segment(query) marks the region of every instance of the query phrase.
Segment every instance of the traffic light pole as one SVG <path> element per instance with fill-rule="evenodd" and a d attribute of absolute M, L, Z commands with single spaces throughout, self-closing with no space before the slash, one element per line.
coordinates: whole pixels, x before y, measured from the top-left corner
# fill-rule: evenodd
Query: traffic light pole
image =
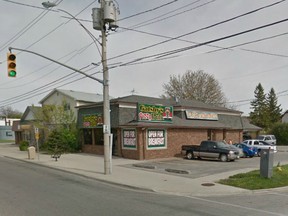
<path fill-rule="evenodd" d="M 83 72 L 82 71 L 75 68 L 69 66 L 58 61 L 45 56 L 35 52 L 29 50 L 17 48 L 11 47 L 9 47 L 10 52 L 12 50 L 16 50 L 29 53 L 39 56 L 53 62 L 65 67 L 81 74 L 87 77 L 97 81 L 102 84 L 104 83 L 103 81 L 90 75 Z"/>

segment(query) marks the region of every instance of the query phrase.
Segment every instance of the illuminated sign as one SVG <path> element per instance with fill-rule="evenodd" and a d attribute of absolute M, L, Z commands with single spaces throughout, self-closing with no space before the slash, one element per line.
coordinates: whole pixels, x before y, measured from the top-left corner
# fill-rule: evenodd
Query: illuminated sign
<path fill-rule="evenodd" d="M 185 110 L 187 119 L 191 119 L 208 120 L 218 120 L 218 115 L 217 113 L 201 111 L 187 110 Z"/>
<path fill-rule="evenodd" d="M 172 122 L 173 114 L 173 107 L 171 106 L 164 106 L 154 105 L 142 104 L 138 104 L 138 121 L 158 122 Z"/>
<path fill-rule="evenodd" d="M 82 124 L 83 128 L 95 128 L 99 127 L 103 125 L 103 121 L 102 114 L 86 114 L 88 115 L 83 115 L 82 118 Z"/>

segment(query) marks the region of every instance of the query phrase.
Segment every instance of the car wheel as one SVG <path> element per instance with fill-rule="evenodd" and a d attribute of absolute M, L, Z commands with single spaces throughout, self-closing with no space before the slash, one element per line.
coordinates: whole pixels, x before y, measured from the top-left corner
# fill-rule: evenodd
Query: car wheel
<path fill-rule="evenodd" d="M 228 158 L 226 154 L 221 154 L 220 156 L 220 160 L 221 162 L 225 162 L 228 161 Z"/>
<path fill-rule="evenodd" d="M 260 149 L 257 153 L 257 156 L 260 157 L 261 157 L 261 151 Z"/>
<path fill-rule="evenodd" d="M 193 152 L 189 152 L 186 154 L 186 158 L 190 160 L 194 158 Z"/>

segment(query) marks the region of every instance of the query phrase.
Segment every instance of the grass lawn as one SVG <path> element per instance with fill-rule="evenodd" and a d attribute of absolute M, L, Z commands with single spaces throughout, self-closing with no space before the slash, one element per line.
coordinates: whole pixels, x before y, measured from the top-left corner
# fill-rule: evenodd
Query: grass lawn
<path fill-rule="evenodd" d="M 16 141 L 14 140 L 0 140 L 0 143 L 14 143 Z"/>
<path fill-rule="evenodd" d="M 218 181 L 218 183 L 252 190 L 262 189 L 266 189 L 279 187 L 288 186 L 288 165 L 284 165 L 282 166 L 273 168 L 273 173 L 271 178 L 265 178 L 260 176 L 260 170 L 257 170 L 246 173 L 242 173 L 231 176 L 227 179 L 222 179 Z"/>

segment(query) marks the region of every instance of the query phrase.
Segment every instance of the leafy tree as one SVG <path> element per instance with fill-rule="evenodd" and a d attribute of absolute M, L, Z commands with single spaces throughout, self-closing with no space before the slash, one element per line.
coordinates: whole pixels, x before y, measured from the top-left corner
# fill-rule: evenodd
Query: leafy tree
<path fill-rule="evenodd" d="M 260 82 L 256 87 L 254 93 L 255 99 L 251 101 L 251 109 L 253 110 L 250 114 L 251 123 L 263 128 L 266 128 L 268 124 L 267 113 L 266 97 L 264 92 L 264 88 L 262 86 Z"/>
<path fill-rule="evenodd" d="M 0 110 L 0 115 L 3 116 L 7 117 L 8 118 L 18 118 L 20 119 L 23 113 L 15 109 L 14 110 L 11 106 L 7 106 L 5 107 L 1 107 Z"/>
<path fill-rule="evenodd" d="M 179 75 L 171 75 L 169 83 L 163 84 L 164 92 L 163 98 L 178 98 L 201 101 L 205 103 L 216 105 L 225 105 L 227 101 L 225 96 L 218 81 L 213 76 L 203 72 L 202 70 L 194 71 L 188 70 L 183 76 Z"/>
<path fill-rule="evenodd" d="M 273 125 L 271 130 L 271 134 L 274 134 L 277 139 L 277 145 L 288 145 L 288 123 L 277 123 Z"/>
<path fill-rule="evenodd" d="M 274 124 L 278 122 L 280 122 L 281 118 L 281 114 L 282 110 L 280 107 L 282 105 L 277 105 L 277 98 L 275 92 L 273 88 L 271 88 L 270 92 L 268 94 L 266 99 L 267 101 L 267 110 L 269 117 L 269 128 Z"/>
<path fill-rule="evenodd" d="M 76 127 L 76 120 L 74 114 L 71 110 L 66 109 L 65 102 L 61 106 L 55 105 L 45 105 L 39 109 L 35 109 L 34 118 L 35 116 L 35 126 L 43 130 L 46 138 L 44 138 L 46 141 L 42 147 L 42 149 L 47 150 L 51 153 L 52 152 L 61 154 L 64 152 L 71 152 L 78 151 L 79 147 L 77 137 L 78 133 Z"/>

